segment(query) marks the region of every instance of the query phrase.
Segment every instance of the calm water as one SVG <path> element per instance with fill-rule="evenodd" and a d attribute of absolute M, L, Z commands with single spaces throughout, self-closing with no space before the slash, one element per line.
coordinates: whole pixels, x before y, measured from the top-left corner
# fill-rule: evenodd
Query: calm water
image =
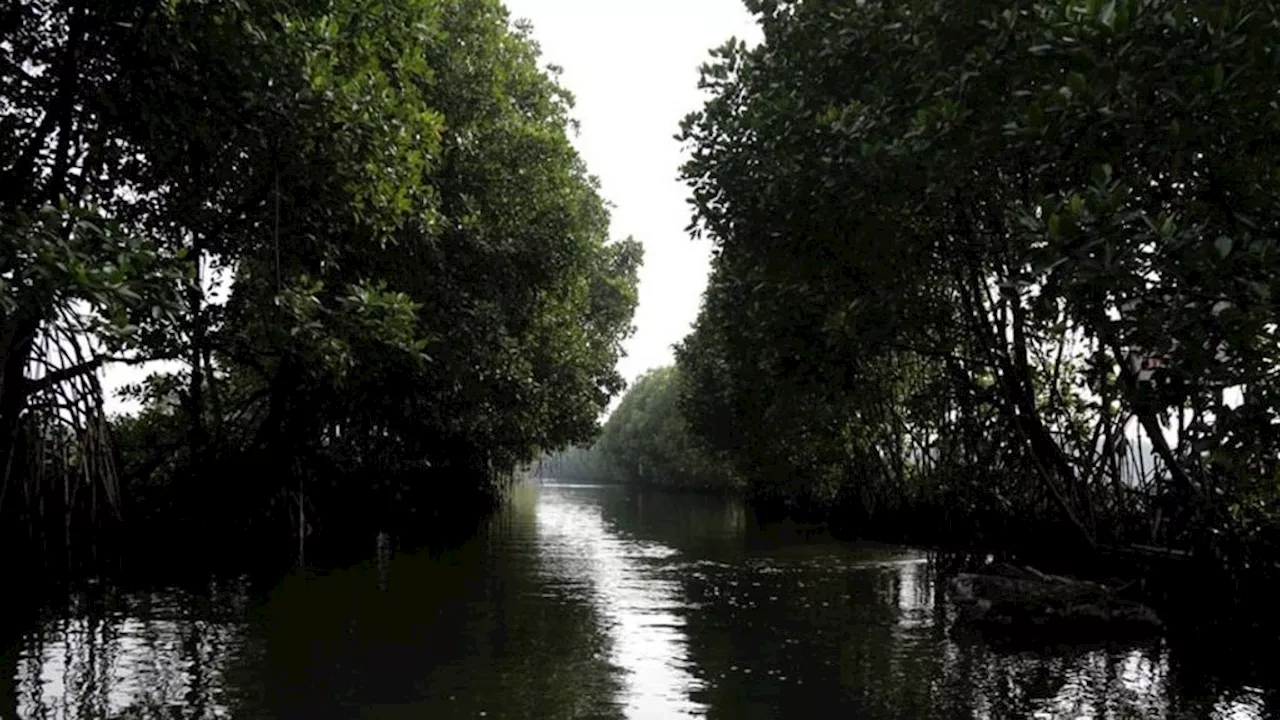
<path fill-rule="evenodd" d="M 519 487 L 509 507 L 469 544 L 447 555 L 397 554 L 380 575 L 371 538 L 369 564 L 323 575 L 294 575 L 272 588 L 252 588 L 246 580 L 128 594 L 107 589 L 71 598 L 68 607 L 7 636 L 0 661 L 0 717 L 37 718 L 1026 718 L 1267 718 L 1276 694 L 1245 682 L 1232 685 L 1193 679 L 1166 644 L 1088 649 L 999 650 L 974 640 L 948 639 L 948 607 L 936 591 L 931 566 L 921 554 L 905 549 L 842 544 L 780 526 L 760 528 L 736 501 L 578 485 L 549 484 Z"/>

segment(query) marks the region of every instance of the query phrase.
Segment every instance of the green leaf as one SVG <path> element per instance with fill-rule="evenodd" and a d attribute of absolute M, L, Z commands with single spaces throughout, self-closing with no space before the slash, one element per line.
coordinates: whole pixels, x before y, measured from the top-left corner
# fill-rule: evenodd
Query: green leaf
<path fill-rule="evenodd" d="M 1045 123 L 1045 113 L 1043 108 L 1038 102 L 1034 102 L 1028 107 L 1027 114 L 1027 118 L 1028 124 L 1032 127 L 1043 127 Z"/>
<path fill-rule="evenodd" d="M 1068 85 L 1076 94 L 1082 94 L 1086 92 L 1087 88 L 1087 81 L 1084 75 L 1074 71 L 1068 74 Z"/>
<path fill-rule="evenodd" d="M 1047 225 L 1049 236 L 1053 238 L 1058 238 L 1061 234 L 1061 217 L 1055 213 L 1049 217 Z"/>
<path fill-rule="evenodd" d="M 1116 0 L 1106 0 L 1097 14 L 1098 21 L 1103 25 L 1109 28 L 1114 27 L 1116 14 Z"/>

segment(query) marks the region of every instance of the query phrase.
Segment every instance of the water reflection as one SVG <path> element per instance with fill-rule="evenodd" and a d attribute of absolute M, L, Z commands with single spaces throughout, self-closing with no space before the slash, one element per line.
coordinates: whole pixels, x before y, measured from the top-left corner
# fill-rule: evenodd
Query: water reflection
<path fill-rule="evenodd" d="M 176 588 L 132 596 L 116 597 L 85 593 L 72 596 L 67 615 L 46 621 L 25 637 L 18 656 L 13 681 L 17 689 L 17 717 L 42 719 L 147 717 L 177 715 L 190 718 L 221 718 L 234 716 L 227 692 L 226 672 L 244 641 L 244 623 L 226 621 L 226 616 L 241 613 L 247 597 L 243 581 L 229 584 L 214 583 L 195 594 Z"/>
<path fill-rule="evenodd" d="M 926 557 L 900 548 L 845 544 L 798 528 L 758 526 L 740 503 L 720 499 L 554 484 L 522 487 L 486 531 L 452 552 L 396 554 L 381 575 L 370 537 L 370 562 L 331 573 L 290 576 L 270 587 L 253 588 L 244 580 L 125 593 L 105 587 L 71 595 L 18 625 L 0 626 L 0 718 L 487 718 L 757 718 L 833 716 L 868 718 L 1202 718 L 1255 720 L 1276 710 L 1276 677 L 1221 672 L 1231 653 L 1178 653 L 1165 642 L 1085 648 L 999 646 L 947 632 L 951 610 Z"/>
<path fill-rule="evenodd" d="M 590 600 L 604 619 L 613 644 L 611 661 L 624 672 L 624 692 L 620 703 L 629 718 L 663 718 L 702 717 L 706 707 L 692 700 L 690 694 L 701 689 L 701 682 L 689 671 L 683 602 L 679 583 L 664 576 L 664 571 L 677 561 L 678 552 L 660 543 L 642 541 L 626 537 L 606 525 L 600 508 L 573 498 L 573 487 L 545 486 L 538 508 L 539 559 L 549 585 L 566 585 Z"/>

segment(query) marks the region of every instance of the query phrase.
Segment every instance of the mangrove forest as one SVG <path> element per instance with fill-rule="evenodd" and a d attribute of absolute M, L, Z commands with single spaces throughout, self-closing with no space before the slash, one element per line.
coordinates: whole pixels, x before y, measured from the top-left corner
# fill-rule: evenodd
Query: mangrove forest
<path fill-rule="evenodd" d="M 1279 624 L 1268 602 L 1280 591 L 1280 6 L 1273 0 L 349 0 L 14 0 L 0 4 L 0 538 L 11 605 L 0 616 L 0 720 L 86 718 L 984 718 L 1260 718 L 1280 716 Z M 680 308 L 674 284 L 704 266 L 707 285 Z M 615 135 L 589 134 L 602 117 Z"/>

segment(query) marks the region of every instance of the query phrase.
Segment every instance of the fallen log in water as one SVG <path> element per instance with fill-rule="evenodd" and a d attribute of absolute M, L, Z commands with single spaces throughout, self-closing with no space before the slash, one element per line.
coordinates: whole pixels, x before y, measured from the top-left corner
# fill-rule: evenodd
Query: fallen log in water
<path fill-rule="evenodd" d="M 980 629 L 1012 633 L 1048 631 L 1063 635 L 1093 638 L 1112 635 L 1150 634 L 1162 630 L 1162 624 L 1155 612 L 1145 605 L 1119 596 L 1126 586 L 1116 587 L 1078 579 L 1042 573 L 1034 568 L 994 564 L 981 573 L 960 573 L 950 580 L 949 587 L 958 612 L 956 622 Z"/>

